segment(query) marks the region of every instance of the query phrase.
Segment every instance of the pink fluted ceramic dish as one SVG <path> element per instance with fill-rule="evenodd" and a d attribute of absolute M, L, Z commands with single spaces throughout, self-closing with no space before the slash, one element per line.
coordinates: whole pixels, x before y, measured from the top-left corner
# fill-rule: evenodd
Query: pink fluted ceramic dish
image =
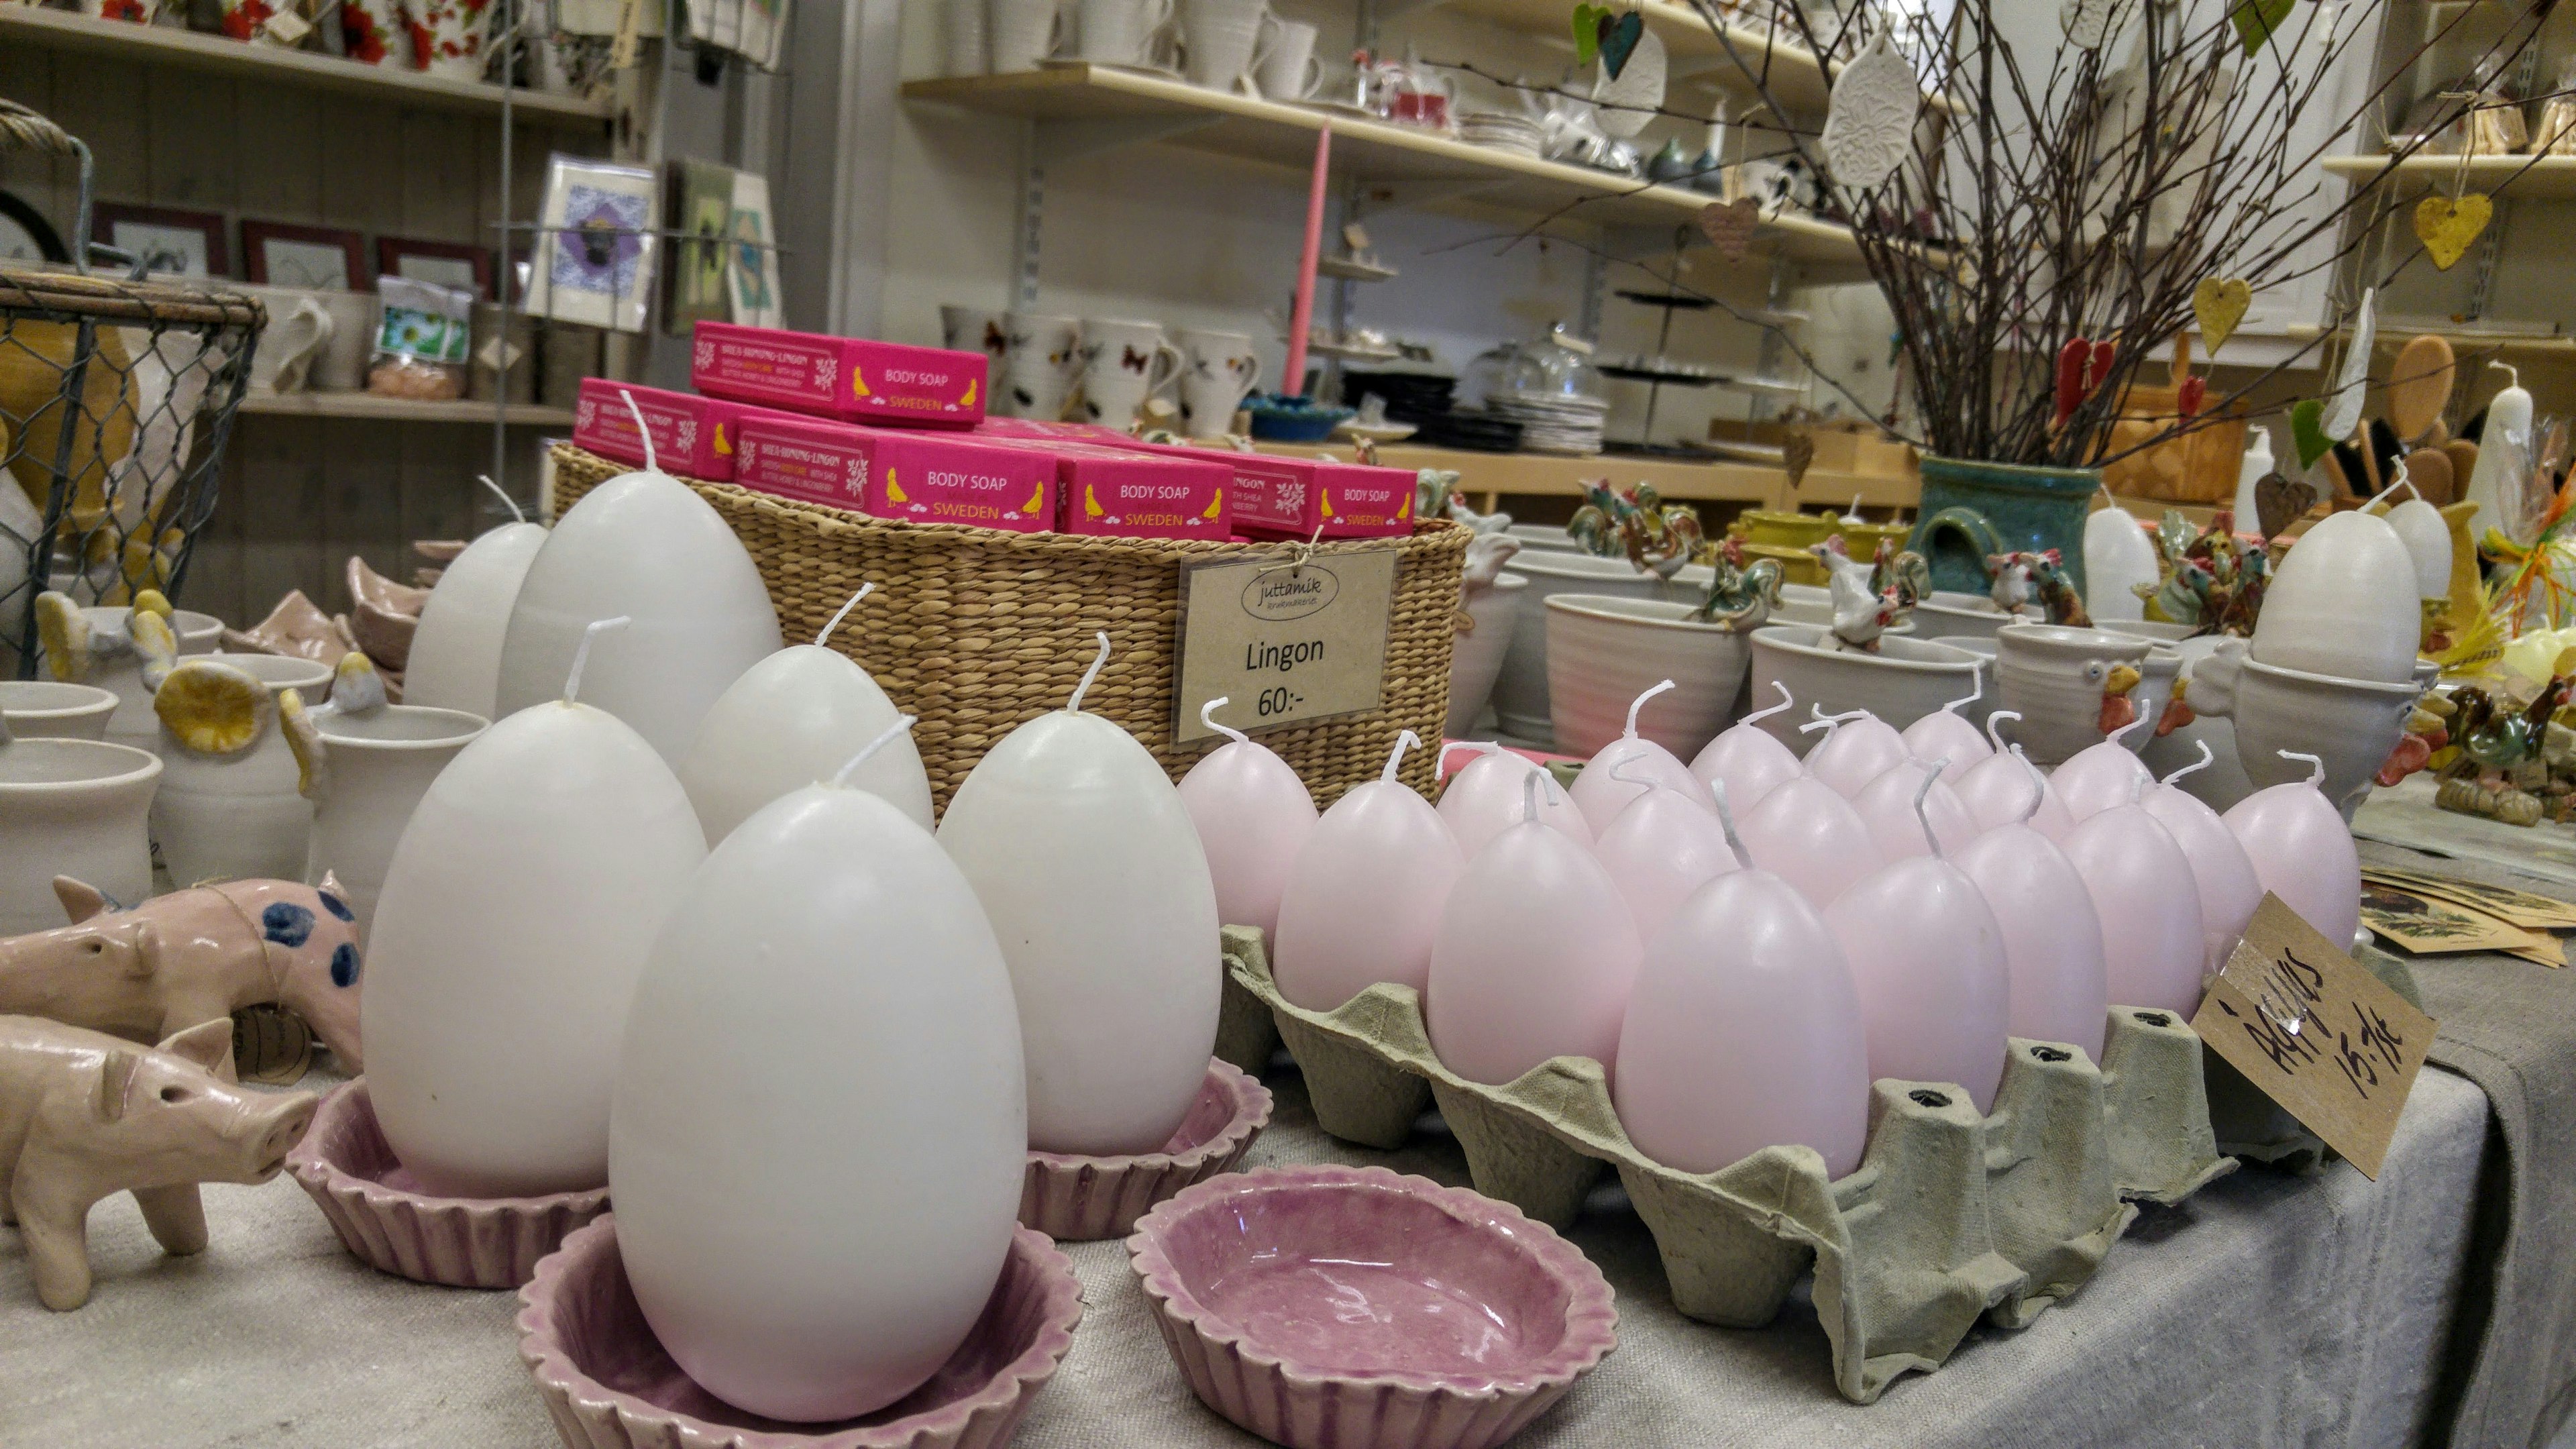
<path fill-rule="evenodd" d="M 1131 1259 L 1175 1361 L 1200 1399 L 1236 1425 L 1293 1449 L 1481 1449 L 1508 1440 L 1554 1403 L 1616 1346 L 1614 1296 L 1600 1272 L 1574 1246 L 1504 1203 L 1381 1168 L 1328 1165 L 1272 1169 L 1221 1178 L 1189 1189 L 1145 1215 L 1128 1241 Z"/>
<path fill-rule="evenodd" d="M 655 1338 L 628 1284 L 610 1215 L 579 1230 L 543 1262 L 521 1293 L 520 1349 L 562 1438 L 571 1449 L 1003 1449 L 1069 1349 L 1084 1311 L 1081 1286 L 1067 1258 L 1042 1235 L 1020 1227 L 986 1310 L 945 1365 L 912 1395 L 861 1419 L 826 1424 L 791 1424 L 762 1418 L 724 1403 L 687 1378 Z"/>
<path fill-rule="evenodd" d="M 350 1252 L 380 1271 L 432 1284 L 492 1289 L 512 1288 L 528 1282 L 538 1263 L 570 1234 L 607 1210 L 607 1189 L 520 1198 L 468 1199 L 425 1194 L 396 1157 L 378 1125 L 363 1075 L 333 1090 L 324 1099 L 309 1132 L 287 1159 L 288 1170 L 312 1197 Z"/>
<path fill-rule="evenodd" d="M 1213 1058 L 1199 1093 L 1181 1125 L 1159 1153 L 1091 1158 L 1031 1150 L 1019 1213 L 1020 1223 L 1060 1241 L 1090 1241 L 1124 1237 L 1147 1210 L 1194 1184 L 1232 1170 L 1270 1119 L 1274 1099 L 1265 1087 L 1234 1066 Z"/>

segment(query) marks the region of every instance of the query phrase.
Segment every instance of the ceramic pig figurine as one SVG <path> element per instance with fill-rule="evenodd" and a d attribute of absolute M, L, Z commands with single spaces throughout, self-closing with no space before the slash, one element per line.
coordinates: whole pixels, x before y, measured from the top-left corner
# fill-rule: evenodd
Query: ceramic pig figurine
<path fill-rule="evenodd" d="M 336 881 L 327 875 L 319 888 L 282 880 L 236 880 L 176 891 L 120 911 L 97 890 L 67 877 L 56 877 L 55 888 L 72 925 L 0 940 L 0 1013 L 32 1014 L 148 1043 L 252 1005 L 273 1002 L 299 1015 L 351 1075 L 364 1070 L 359 1037 L 359 931 Z"/>
<path fill-rule="evenodd" d="M 206 1181 L 260 1183 L 275 1175 L 312 1121 L 319 1099 L 312 1093 L 267 1094 L 242 1090 L 234 1083 L 229 1020 L 209 1019 L 149 1049 L 93 1031 L 28 1017 L 0 1016 L 0 1220 L 18 1224 L 39 1298 L 50 1310 L 67 1311 L 84 1305 L 91 1289 L 85 1222 L 92 1205 L 116 1191 L 132 1191 L 149 1230 L 167 1252 L 184 1255 L 203 1251 L 209 1241 L 197 1184 Z"/>

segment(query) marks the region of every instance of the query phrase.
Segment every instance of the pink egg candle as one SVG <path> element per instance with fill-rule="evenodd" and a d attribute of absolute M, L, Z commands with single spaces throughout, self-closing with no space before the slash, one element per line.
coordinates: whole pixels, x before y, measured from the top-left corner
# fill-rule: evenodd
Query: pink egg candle
<path fill-rule="evenodd" d="M 2188 1020 L 2201 1000 L 2204 953 L 2201 910 L 2191 865 L 2171 833 L 2139 804 L 2124 804 L 2100 812 L 2069 830 L 2062 846 L 2086 883 L 2102 925 L 2110 997 L 2119 1005 L 2167 1010 Z"/>
<path fill-rule="evenodd" d="M 1865 709 L 1827 717 L 1812 705 L 1810 723 L 1800 726 L 1801 732 L 1823 729 L 1826 737 L 1811 750 L 1806 762 L 1807 772 L 1848 799 L 1856 797 L 1871 781 L 1910 756 L 1899 733 Z"/>
<path fill-rule="evenodd" d="M 1473 744 L 1484 753 L 1450 778 L 1440 797 L 1438 814 L 1452 832 L 1462 859 L 1472 859 L 1492 837 L 1520 821 L 1523 808 L 1523 778 L 1534 772 L 1542 776 L 1537 804 L 1541 821 L 1588 847 L 1594 836 L 1579 807 L 1546 769 L 1532 760 L 1486 741 Z"/>
<path fill-rule="evenodd" d="M 2104 740 L 2078 751 L 2052 771 L 2050 785 L 2073 819 L 2079 822 L 2102 810 L 2133 802 L 2142 781 L 2152 786 L 2152 776 L 2123 737 L 2151 722 L 2141 717 L 2109 733 Z"/>
<path fill-rule="evenodd" d="M 1740 863 L 1712 806 L 1705 809 L 1693 799 L 1655 782 L 1631 802 L 1600 834 L 1594 852 L 1628 903 L 1640 939 L 1651 944 L 1670 916 L 1697 888 L 1719 875 L 1739 868 Z"/>
<path fill-rule="evenodd" d="M 1298 855 L 1282 894 L 1273 957 L 1274 978 L 1286 999 L 1311 1010 L 1331 1011 L 1371 985 L 1384 981 L 1423 988 L 1443 908 L 1464 864 L 1448 827 L 1427 801 L 1395 778 L 1403 750 L 1420 742 L 1409 730 L 1400 737 L 1380 778 L 1356 787 L 1324 812 Z"/>
<path fill-rule="evenodd" d="M 1722 785 L 1735 809 L 1750 810 L 1771 790 L 1804 772 L 1798 757 L 1769 732 L 1758 727 L 1758 721 L 1794 707 L 1789 688 L 1774 681 L 1782 702 L 1749 714 L 1711 740 L 1691 762 L 1692 775 L 1713 791 Z"/>
<path fill-rule="evenodd" d="M 1969 769 L 1995 752 L 1987 738 L 1958 712 L 1982 697 L 1982 673 L 1974 692 L 1918 719 L 1903 730 L 1899 736 L 1912 758 L 1923 761 L 1942 760 L 1942 782 L 1954 787 Z"/>
<path fill-rule="evenodd" d="M 1802 776 L 1777 787 L 1741 819 L 1740 832 L 1751 854 L 1822 910 L 1846 889 L 1881 866 L 1884 861 L 1865 824 L 1846 799 L 1815 778 Z"/>
<path fill-rule="evenodd" d="M 1215 720 L 1214 712 L 1231 701 L 1222 696 L 1206 702 L 1200 719 L 1230 741 L 1200 759 L 1177 786 L 1206 853 L 1222 923 L 1256 926 L 1275 940 L 1280 904 L 1297 858 L 1320 821 L 1310 793 L 1292 768 L 1273 751 Z"/>
<path fill-rule="evenodd" d="M 2172 834 L 2191 865 L 2201 910 L 2205 973 L 2216 973 L 2241 938 L 2264 892 L 2251 858 L 2218 814 L 2205 803 L 2175 786 L 2175 780 L 2212 763 L 2211 746 L 2204 740 L 2199 742 L 2200 760 L 2173 772 L 2143 795 L 2139 803 Z"/>
<path fill-rule="evenodd" d="M 2282 757 L 2308 761 L 2313 768 L 2309 780 L 2272 786 L 2253 793 L 2226 812 L 2222 820 L 2244 849 L 2263 889 L 2275 895 L 2328 939 L 2348 949 L 2359 928 L 2360 863 L 2352 838 L 2339 813 L 2318 788 L 2325 770 L 2315 755 L 2281 751 Z"/>
<path fill-rule="evenodd" d="M 1638 734 L 1638 719 L 1645 706 L 1656 696 L 1677 686 L 1668 678 L 1640 694 L 1630 706 L 1622 736 L 1601 748 L 1576 777 L 1570 793 L 1596 837 L 1631 803 L 1660 784 L 1713 812 L 1707 787 L 1665 747 Z"/>
<path fill-rule="evenodd" d="M 1981 828 L 1992 829 L 2008 823 L 2026 823 L 2052 840 L 2062 841 L 2075 822 L 2044 776 L 2015 747 L 2005 748 L 1996 736 L 1996 751 L 1961 777 L 1955 793 Z M 2020 718 L 2016 712 L 1998 710 L 1988 721 L 1989 736 L 1995 736 L 1999 721 Z"/>
<path fill-rule="evenodd" d="M 2098 1065 L 2103 1047 L 2110 996 L 2102 924 L 2082 875 L 2056 844 L 2026 824 L 2007 823 L 1984 832 L 1949 858 L 1981 890 L 2001 930 L 2009 978 L 2008 1032 L 2012 1037 L 2077 1046 Z"/>
<path fill-rule="evenodd" d="M 1946 758 L 1929 760 L 1910 759 L 1886 771 L 1864 789 L 1852 803 L 1883 858 L 1889 861 L 1935 853 L 1949 856 L 1980 834 L 1981 826 L 1944 780 Z"/>

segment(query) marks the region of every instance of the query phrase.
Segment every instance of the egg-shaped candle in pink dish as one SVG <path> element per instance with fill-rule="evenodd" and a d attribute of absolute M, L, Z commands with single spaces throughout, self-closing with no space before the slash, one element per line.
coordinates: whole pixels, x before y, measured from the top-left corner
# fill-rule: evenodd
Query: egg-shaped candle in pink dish
<path fill-rule="evenodd" d="M 2075 822 L 2044 776 L 2021 755 L 2017 747 L 2003 747 L 1995 730 L 2002 720 L 2020 718 L 2016 712 L 1998 710 L 1988 720 L 1988 733 L 1996 738 L 1997 750 L 1962 776 L 1955 789 L 1958 797 L 1981 828 L 1992 829 L 2008 823 L 2026 823 L 2052 840 L 2062 841 Z"/>
<path fill-rule="evenodd" d="M 1804 764 L 1808 774 L 1849 799 L 1857 796 L 1873 779 L 1909 757 L 1906 747 L 1899 733 L 1865 709 L 1827 717 L 1811 705 L 1812 721 L 1800 727 L 1801 732 L 1825 730 L 1825 738 L 1811 749 Z"/>
<path fill-rule="evenodd" d="M 1622 736 L 1603 746 L 1576 777 L 1569 791 L 1596 839 L 1628 804 L 1660 783 L 1714 814 L 1707 787 L 1675 756 L 1661 744 L 1638 735 L 1639 714 L 1654 697 L 1677 686 L 1668 678 L 1640 694 L 1631 704 Z"/>
<path fill-rule="evenodd" d="M 2352 838 L 2339 813 L 2318 787 L 2324 772 L 2318 756 L 2282 750 L 2283 757 L 2309 761 L 2313 772 L 2307 781 L 2280 784 L 2256 791 L 2228 810 L 2222 818 L 2251 861 L 2259 883 L 2330 940 L 2349 950 L 2359 926 L 2360 863 Z"/>
<path fill-rule="evenodd" d="M 2109 993 L 2102 925 L 2082 876 L 2057 845 L 2026 824 L 2008 823 L 1984 832 L 1949 858 L 1982 892 L 2001 929 L 2010 981 L 2009 1035 L 2077 1046 L 2098 1064 L 2104 1042 Z"/>
<path fill-rule="evenodd" d="M 1821 910 L 1854 883 L 1884 863 L 1866 825 L 1848 801 L 1821 781 L 1804 776 L 1777 787 L 1740 819 L 1740 833 L 1753 855 Z"/>
<path fill-rule="evenodd" d="M 2191 865 L 2173 835 L 2140 804 L 2124 804 L 2102 811 L 2076 825 L 2062 842 L 2066 854 L 2086 883 L 2102 925 L 2110 998 L 2117 1005 L 2168 1010 L 2188 1019 L 2196 1009 L 2202 993 L 2203 940 L 2201 910 Z"/>
<path fill-rule="evenodd" d="M 1199 836 L 1211 870 L 1221 922 L 1256 927 L 1275 939 L 1280 902 L 1296 859 L 1320 819 L 1310 793 L 1293 768 L 1271 750 L 1212 718 L 1230 700 L 1222 695 L 1204 704 L 1200 719 L 1229 740 L 1202 758 L 1183 778 L 1177 787 Z"/>
<path fill-rule="evenodd" d="M 1740 863 L 1713 808 L 1702 808 L 1694 799 L 1656 783 L 1628 804 L 1600 835 L 1594 853 L 1627 902 L 1640 939 L 1651 941 L 1679 904 L 1710 879 L 1738 868 Z M 1640 767 L 1633 759 L 1621 765 L 1633 777 Z"/>
<path fill-rule="evenodd" d="M 2050 773 L 2050 785 L 2073 819 L 2079 822 L 2105 809 L 2132 802 L 2141 779 L 2152 783 L 2152 776 L 2123 737 L 2151 723 L 2142 716 L 2109 733 L 2103 740 L 2076 752 Z"/>
<path fill-rule="evenodd" d="M 2202 739 L 2199 760 L 2166 776 L 2163 782 L 2145 792 L 2139 803 L 2173 835 L 2191 866 L 2201 908 L 2205 973 L 2214 974 L 2225 962 L 2260 903 L 2263 891 L 2253 863 L 2241 844 L 2212 807 L 2174 785 L 2176 780 L 2213 762 L 2211 747 Z"/>
<path fill-rule="evenodd" d="M 1642 949 L 1626 903 L 1591 850 L 1538 820 L 1538 780 L 1530 779 L 1524 820 L 1496 835 L 1468 864 L 1450 892 L 1437 931 L 1422 1005 L 1430 1043 L 1443 1064 L 1464 1078 L 1495 1085 L 1509 1083 L 1555 1056 L 1589 1057 L 1610 1068 Z"/>
<path fill-rule="evenodd" d="M 1945 758 L 1909 759 L 1883 773 L 1852 802 L 1884 859 L 1891 860 L 1934 853 L 1934 841 L 1926 836 L 1927 823 L 1942 855 L 1952 854 L 1980 832 L 1980 826 L 1945 780 Z"/>
<path fill-rule="evenodd" d="M 1899 734 L 1912 758 L 1925 761 L 1944 760 L 1941 779 L 1954 787 L 1966 771 L 1995 752 L 1988 738 L 1958 712 L 1982 697 L 1983 674 L 1979 674 L 1975 691 L 1915 721 Z"/>
<path fill-rule="evenodd" d="M 1787 686 L 1774 681 L 1782 702 L 1750 713 L 1711 740 L 1692 761 L 1691 772 L 1713 791 L 1722 783 L 1737 810 L 1749 810 L 1771 790 L 1804 772 L 1798 757 L 1767 731 L 1758 727 L 1758 721 L 1793 707 L 1793 698 Z"/>
<path fill-rule="evenodd" d="M 1400 736 L 1381 778 L 1356 787 L 1325 811 L 1300 851 L 1282 895 L 1273 959 L 1274 977 L 1283 997 L 1310 1010 L 1331 1011 L 1371 985 L 1386 981 L 1421 989 L 1427 978 L 1433 942 L 1447 898 L 1463 866 L 1455 840 L 1435 809 L 1394 775 L 1403 752 L 1419 740 L 1407 730 Z"/>
<path fill-rule="evenodd" d="M 1542 776 L 1539 797 L 1540 821 L 1589 846 L 1594 835 L 1580 808 L 1546 768 L 1524 756 L 1494 744 L 1481 742 L 1473 746 L 1484 753 L 1451 776 L 1439 796 L 1438 814 L 1452 832 L 1462 859 L 1472 859 L 1492 837 L 1520 820 L 1523 808 L 1523 780 L 1532 772 Z"/>

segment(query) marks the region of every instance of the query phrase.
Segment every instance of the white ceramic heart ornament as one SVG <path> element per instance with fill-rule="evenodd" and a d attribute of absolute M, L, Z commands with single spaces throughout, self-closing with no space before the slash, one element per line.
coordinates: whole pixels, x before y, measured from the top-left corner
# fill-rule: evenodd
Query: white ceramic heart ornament
<path fill-rule="evenodd" d="M 2153 777 L 2122 737 L 2151 723 L 2143 714 L 2065 761 L 2051 775 L 2050 784 L 2072 818 L 2079 822 L 2105 809 L 2135 801 L 2141 781 L 2152 784 Z"/>
<path fill-rule="evenodd" d="M 1220 920 L 1227 924 L 1254 926 L 1275 940 L 1280 903 L 1296 861 L 1320 819 L 1309 790 L 1279 755 L 1213 718 L 1215 711 L 1231 702 L 1221 695 L 1202 706 L 1201 721 L 1230 740 L 1200 760 L 1177 786 L 1197 830 L 1215 886 Z"/>
<path fill-rule="evenodd" d="M 2350 438 L 2361 424 L 2375 340 L 2375 289 L 2366 289 L 2349 323 L 2350 337 L 2334 391 L 2328 396 L 2321 424 L 2328 438 L 2339 441 Z"/>
<path fill-rule="evenodd" d="M 1449 779 L 1440 797 L 1438 814 L 1453 834 L 1462 859 L 1471 859 L 1495 835 L 1519 821 L 1523 807 L 1523 777 L 1533 772 L 1546 776 L 1539 789 L 1540 820 L 1583 844 L 1590 845 L 1594 834 L 1580 807 L 1545 768 L 1526 757 L 1489 742 L 1471 742 L 1481 755 Z"/>
<path fill-rule="evenodd" d="M 2331 941 L 2341 945 L 2353 941 L 2359 928 L 2360 865 L 2352 837 L 2339 812 L 2318 787 L 2325 773 L 2322 761 L 2315 755 L 2282 751 L 2282 757 L 2306 761 L 2313 767 L 2310 779 L 2259 789 L 2227 811 L 2222 818 L 2251 861 L 2262 888 L 2275 895 Z"/>
<path fill-rule="evenodd" d="M 1887 180 L 1911 154 L 1921 97 L 1913 65 L 1892 49 L 1887 28 L 1882 28 L 1867 50 L 1844 69 L 1832 86 L 1827 117 L 1820 142 L 1832 180 L 1848 188 L 1865 191 Z"/>
<path fill-rule="evenodd" d="M 1705 882 L 1741 865 L 1713 805 L 1704 809 L 1696 800 L 1649 777 L 1639 780 L 1646 788 L 1599 835 L 1594 854 L 1624 896 L 1641 940 L 1651 942 L 1676 908 Z M 1642 765 L 1632 758 L 1618 768 L 1632 772 L 1622 778 L 1638 780 Z"/>
<path fill-rule="evenodd" d="M 2069 43 L 2083 50 L 2098 50 L 2108 38 L 2117 0 L 2067 0 L 2060 8 L 2060 19 Z"/>
<path fill-rule="evenodd" d="M 1758 721 L 1793 708 L 1793 699 L 1787 685 L 1774 682 L 1781 696 L 1781 703 L 1750 713 L 1711 740 L 1691 763 L 1692 774 L 1714 793 L 1722 788 L 1736 808 L 1749 810 L 1775 787 L 1802 774 L 1803 768 L 1797 756 L 1769 732 L 1758 727 Z"/>
<path fill-rule="evenodd" d="M 1408 731 L 1400 735 L 1381 777 L 1351 790 L 1324 813 L 1297 858 L 1282 897 L 1272 961 L 1275 978 L 1283 997 L 1310 1010 L 1332 1011 L 1369 986 L 1383 981 L 1421 989 L 1427 978 L 1433 943 L 1447 898 L 1464 864 L 1451 828 L 1426 800 L 1395 777 L 1399 760 L 1419 739 Z"/>
<path fill-rule="evenodd" d="M 1982 697 L 1982 671 L 1972 693 L 1916 720 L 1899 735 L 1911 758 L 1920 761 L 1943 760 L 1941 779 L 1954 787 L 1969 769 L 1995 752 L 1987 737 L 1958 712 Z"/>
<path fill-rule="evenodd" d="M 1929 761 L 1910 759 L 1882 773 L 1852 802 L 1884 859 L 1891 861 L 1926 854 L 1950 855 L 1981 833 L 1982 828 L 1943 778 L 1948 761 L 1937 758 Z"/>
<path fill-rule="evenodd" d="M 1799 727 L 1802 733 L 1822 729 L 1826 737 L 1809 752 L 1805 765 L 1807 773 L 1848 799 L 1856 797 L 1872 780 L 1909 758 L 1909 752 L 1899 732 L 1865 709 L 1828 717 L 1811 704 L 1811 721 Z"/>
<path fill-rule="evenodd" d="M 2167 775 L 2161 783 L 2145 792 L 2139 803 L 2174 835 L 2193 871 L 2202 917 L 2205 973 L 2214 974 L 2223 964 L 2260 904 L 2263 889 L 2251 858 L 2214 809 L 2175 785 L 2176 780 L 2212 764 L 2211 745 L 2204 739 L 2199 742 L 2200 759 Z"/>
<path fill-rule="evenodd" d="M 1596 837 L 1632 802 L 1660 783 L 1713 812 L 1714 807 L 1705 785 L 1675 756 L 1658 743 L 1638 735 L 1639 714 L 1654 697 L 1677 686 L 1668 678 L 1638 695 L 1629 708 L 1623 735 L 1600 749 L 1576 777 L 1569 793 Z M 1635 766 L 1622 772 L 1621 765 Z"/>

